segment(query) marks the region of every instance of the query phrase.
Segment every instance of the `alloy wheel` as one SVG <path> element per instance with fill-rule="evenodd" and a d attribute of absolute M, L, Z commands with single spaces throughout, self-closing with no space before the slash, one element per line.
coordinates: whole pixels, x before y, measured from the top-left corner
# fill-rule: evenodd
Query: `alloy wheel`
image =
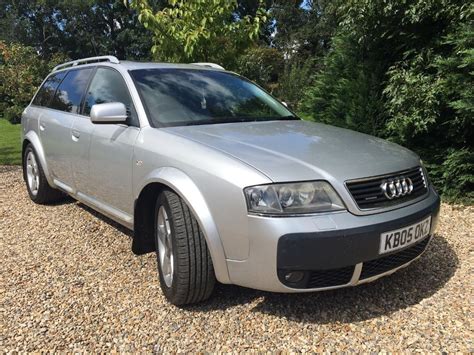
<path fill-rule="evenodd" d="M 172 239 L 172 233 L 169 219 L 166 210 L 164 206 L 159 207 L 157 222 L 158 255 L 158 259 L 162 273 L 163 278 L 165 283 L 167 287 L 171 287 L 173 281 L 174 263 L 174 259 Z"/>
<path fill-rule="evenodd" d="M 36 196 L 38 192 L 40 180 L 39 182 L 39 168 L 34 153 L 30 150 L 27 155 L 26 162 L 26 166 L 27 180 L 28 186 L 32 195 Z"/>

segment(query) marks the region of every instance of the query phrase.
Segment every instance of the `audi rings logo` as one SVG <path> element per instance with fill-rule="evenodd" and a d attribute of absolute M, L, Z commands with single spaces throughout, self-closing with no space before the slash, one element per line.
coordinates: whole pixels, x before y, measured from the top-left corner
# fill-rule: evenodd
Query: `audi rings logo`
<path fill-rule="evenodd" d="M 383 182 L 380 187 L 385 196 L 390 200 L 396 198 L 408 195 L 413 191 L 413 184 L 410 178 L 404 177 L 397 177 Z"/>

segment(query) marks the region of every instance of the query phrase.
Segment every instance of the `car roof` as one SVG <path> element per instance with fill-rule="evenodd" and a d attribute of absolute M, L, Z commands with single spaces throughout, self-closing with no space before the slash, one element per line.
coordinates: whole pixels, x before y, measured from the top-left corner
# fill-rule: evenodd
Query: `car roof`
<path fill-rule="evenodd" d="M 93 57 L 78 59 L 57 65 L 53 70 L 54 72 L 81 67 L 92 66 L 102 64 L 121 67 L 127 70 L 150 69 L 162 69 L 166 68 L 181 69 L 219 70 L 224 70 L 224 68 L 217 64 L 213 63 L 192 63 L 188 64 L 172 63 L 146 62 L 119 60 L 113 56 L 96 56 L 98 57 Z"/>

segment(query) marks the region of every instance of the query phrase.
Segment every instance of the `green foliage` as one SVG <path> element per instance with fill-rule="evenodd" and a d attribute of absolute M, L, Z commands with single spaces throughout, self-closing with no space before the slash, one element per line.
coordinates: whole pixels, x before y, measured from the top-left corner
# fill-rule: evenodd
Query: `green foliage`
<path fill-rule="evenodd" d="M 427 162 L 433 167 L 433 180 L 443 194 L 448 197 L 473 199 L 474 185 L 473 145 L 474 135 L 474 31 L 467 7 L 458 15 L 468 21 L 459 21 L 447 29 L 444 36 L 432 41 L 430 46 L 424 48 L 415 55 L 409 56 L 404 60 L 396 63 L 387 71 L 388 81 L 383 93 L 387 96 L 386 107 L 390 115 L 386 125 L 388 134 L 402 144 L 425 153 Z"/>
<path fill-rule="evenodd" d="M 301 110 L 304 117 L 326 123 L 344 127 L 376 135 L 380 133 L 380 124 L 378 120 L 381 104 L 381 96 L 378 90 L 379 83 L 374 73 L 374 68 L 363 60 L 364 54 L 360 49 L 356 41 L 347 33 L 341 33 L 333 39 L 333 49 L 327 56 L 325 60 L 325 70 L 316 77 L 314 84 L 308 88 L 301 104 Z"/>
<path fill-rule="evenodd" d="M 140 22 L 153 33 L 154 45 L 151 49 L 155 59 L 176 62 L 213 61 L 224 64 L 228 67 L 234 67 L 236 56 L 241 53 L 253 43 L 258 37 L 261 24 L 266 21 L 266 14 L 263 8 L 258 9 L 255 16 L 248 15 L 235 19 L 234 14 L 238 5 L 237 1 L 221 0 L 168 0 L 169 5 L 155 13 L 147 0 L 130 0 L 130 6 L 138 11 Z"/>
<path fill-rule="evenodd" d="M 439 55 L 435 58 L 433 66 L 437 73 L 440 99 L 453 113 L 452 118 L 449 122 L 449 129 L 454 132 L 457 137 L 457 143 L 465 145 L 471 143 L 473 138 L 474 102 L 474 43 L 473 6 L 467 22 L 456 27 L 454 31 L 449 33 L 443 38 L 441 43 L 443 54 Z"/>
<path fill-rule="evenodd" d="M 340 17 L 339 10 L 344 2 L 344 0 L 314 0 L 310 1 L 306 0 L 275 0 L 271 9 L 271 12 L 276 24 L 276 33 L 274 34 L 273 45 L 284 53 L 289 62 L 311 59 L 324 56 L 330 48 L 331 42 Z"/>
<path fill-rule="evenodd" d="M 446 198 L 472 198 L 474 173 L 472 161 L 473 154 L 474 68 L 474 52 L 473 5 L 454 0 L 398 1 L 349 0 L 344 7 L 345 15 L 332 42 L 331 49 L 325 58 L 323 67 L 316 76 L 314 83 L 307 91 L 302 104 L 305 117 L 381 136 L 393 140 L 418 152 L 430 169 L 432 180 Z"/>
<path fill-rule="evenodd" d="M 285 60 L 283 52 L 273 47 L 254 46 L 250 48 L 242 55 L 238 57 L 237 68 L 238 73 L 252 80 L 264 88 L 272 94 L 288 104 L 294 111 L 299 111 L 299 104 L 306 89 L 312 80 L 314 67 L 314 60 Z"/>
<path fill-rule="evenodd" d="M 21 164 L 21 125 L 17 124 L 10 124 L 7 120 L 0 118 L 0 165 L 17 165 Z"/>
<path fill-rule="evenodd" d="M 432 63 L 429 58 L 431 53 L 421 53 L 413 58 L 411 61 L 405 61 L 387 70 L 388 82 L 384 92 L 387 98 L 386 104 L 387 110 L 390 115 L 387 124 L 387 129 L 391 136 L 397 136 L 398 140 L 403 142 L 407 142 L 419 134 L 425 133 L 433 129 L 440 115 L 440 108 L 439 91 L 436 83 L 439 79 L 422 70 Z"/>
<path fill-rule="evenodd" d="M 301 112 L 300 102 L 306 90 L 310 85 L 313 79 L 314 63 L 313 59 L 299 62 L 293 60 L 288 63 L 286 63 L 282 73 L 279 77 L 279 80 L 273 93 L 277 97 L 288 104 L 291 109 L 297 112 Z"/>
<path fill-rule="evenodd" d="M 279 78 L 284 66 L 284 59 L 282 54 L 277 49 L 268 47 L 255 46 L 248 49 L 245 53 L 238 57 L 237 64 L 237 72 L 264 87 L 271 92 L 273 91 L 280 81 Z"/>
<path fill-rule="evenodd" d="M 37 87 L 53 65 L 67 57 L 75 58 L 106 54 L 113 54 L 121 58 L 178 62 L 213 61 L 238 72 L 256 82 L 287 103 L 305 118 L 349 128 L 390 139 L 418 152 L 428 166 L 432 180 L 445 198 L 473 202 L 474 33 L 474 4 L 461 0 L 160 0 L 34 0 L 4 0 L 0 6 L 0 90 L 0 116 L 18 123 L 20 113 L 30 100 Z"/>
<path fill-rule="evenodd" d="M 150 49 L 152 45 L 152 41 L 145 28 L 139 24 L 137 13 L 129 9 L 124 5 L 123 0 L 76 0 L 72 1 L 60 0 L 4 0 L 0 6 L 0 27 L 0 37 L 7 42 L 18 42 L 35 48 L 43 58 L 49 58 L 55 53 L 61 52 L 74 59 L 100 55 L 115 55 L 121 59 L 150 58 Z M 154 9 L 159 8 L 164 0 L 149 0 Z"/>
<path fill-rule="evenodd" d="M 54 65 L 65 60 L 64 56 L 60 55 L 55 55 L 50 61 L 46 61 L 40 58 L 33 48 L 23 46 L 19 44 L 10 44 L 0 41 L 0 116 L 14 123 L 18 123 L 20 120 L 21 113 L 31 100 L 38 87 Z"/>
<path fill-rule="evenodd" d="M 455 201 L 465 203 L 472 204 L 474 200 L 474 151 L 470 148 L 459 148 L 461 149 L 450 148 L 443 154 L 439 164 L 434 163 L 429 166 L 431 169 L 431 179 L 434 180 L 443 196 L 449 201 Z"/>

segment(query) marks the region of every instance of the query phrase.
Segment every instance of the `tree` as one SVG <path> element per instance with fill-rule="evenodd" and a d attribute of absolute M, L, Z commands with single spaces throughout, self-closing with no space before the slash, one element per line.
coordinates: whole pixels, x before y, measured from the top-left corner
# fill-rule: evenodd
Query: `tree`
<path fill-rule="evenodd" d="M 10 44 L 0 41 L 0 117 L 8 120 L 14 123 L 19 123 L 21 113 L 31 100 L 35 92 L 42 81 L 51 70 L 53 66 L 65 60 L 64 55 L 54 55 L 49 62 L 41 59 L 32 47 L 28 47 L 17 44 Z"/>
<path fill-rule="evenodd" d="M 62 29 L 64 33 L 63 43 L 67 54 L 72 58 L 110 54 L 114 55 L 121 59 L 151 59 L 150 51 L 153 44 L 152 39 L 148 32 L 138 21 L 138 14 L 134 11 L 127 8 L 121 0 L 101 0 L 97 1 L 87 0 L 81 0 L 72 3 L 64 1 L 59 8 L 62 15 Z M 151 1 L 152 9 L 162 8 L 164 1 Z"/>
<path fill-rule="evenodd" d="M 284 62 L 283 55 L 281 52 L 274 48 L 263 46 L 253 46 L 247 50 L 241 55 L 238 58 L 237 67 L 238 65 L 238 72 L 242 75 L 254 81 L 271 92 L 273 92 L 279 81 L 279 76 L 284 67 Z"/>
<path fill-rule="evenodd" d="M 34 1 L 20 0 L 5 0 L 0 7 L 1 12 L 0 19 L 0 35 L 6 42 L 16 42 L 35 48 L 43 58 L 48 58 L 55 53 L 61 52 L 73 59 L 99 55 L 111 54 L 123 59 L 149 58 L 152 40 L 145 28 L 139 24 L 137 13 L 129 9 L 124 5 L 122 0 L 77 0 L 72 2 L 63 0 L 38 0 Z M 153 9 L 161 8 L 163 0 L 154 0 L 150 2 Z"/>
<path fill-rule="evenodd" d="M 474 69 L 473 50 L 473 19 L 474 5 L 458 0 L 377 1 L 373 0 L 349 0 L 343 8 L 344 16 L 332 41 L 332 47 L 325 58 L 322 70 L 317 74 L 313 85 L 308 89 L 302 104 L 304 114 L 309 118 L 381 136 L 402 144 L 418 152 L 428 166 L 432 180 L 445 197 L 474 199 L 473 106 Z"/>
<path fill-rule="evenodd" d="M 301 100 L 315 78 L 314 73 L 318 72 L 323 65 L 324 59 L 330 50 L 333 37 L 338 25 L 339 15 L 338 11 L 341 0 L 276 0 L 270 10 L 274 28 L 271 43 L 284 57 L 284 65 L 279 75 L 279 79 L 274 91 L 275 94 L 301 113 Z"/>
<path fill-rule="evenodd" d="M 395 63 L 388 71 L 388 82 L 384 90 L 386 97 L 386 108 L 390 115 L 387 124 L 387 130 L 395 140 L 424 153 L 431 168 L 432 177 L 443 195 L 461 200 L 474 200 L 474 45 L 474 28 L 469 19 L 474 14 L 462 11 L 462 19 L 465 15 L 468 20 L 454 25 L 446 34 L 411 58 Z"/>
<path fill-rule="evenodd" d="M 242 17 L 236 16 L 237 2 L 226 0 L 169 0 L 168 6 L 154 13 L 147 0 L 130 0 L 130 6 L 138 11 L 140 22 L 153 33 L 154 44 L 152 50 L 154 58 L 165 61 L 182 62 L 205 61 L 212 61 L 220 63 L 232 68 L 236 66 L 236 57 L 252 44 L 258 37 L 260 28 L 266 19 L 266 14 L 262 6 L 255 11 L 255 16 L 246 15 Z"/>
<path fill-rule="evenodd" d="M 375 66 L 371 66 L 364 61 L 365 54 L 359 47 L 358 43 L 353 39 L 350 33 L 340 32 L 333 40 L 333 49 L 324 60 L 324 68 L 315 78 L 314 83 L 308 87 L 300 106 L 303 116 L 310 119 L 351 129 L 374 135 L 380 135 L 383 125 L 379 116 L 383 106 L 378 78 L 374 73 L 381 70 Z"/>
<path fill-rule="evenodd" d="M 315 59 L 315 57 L 324 57 L 329 49 L 331 44 L 331 40 L 336 30 L 339 18 L 338 10 L 340 7 L 341 0 L 276 0 L 271 9 L 271 15 L 275 22 L 275 34 L 272 42 L 275 47 L 284 52 L 287 58 L 294 57 L 298 60 Z"/>

